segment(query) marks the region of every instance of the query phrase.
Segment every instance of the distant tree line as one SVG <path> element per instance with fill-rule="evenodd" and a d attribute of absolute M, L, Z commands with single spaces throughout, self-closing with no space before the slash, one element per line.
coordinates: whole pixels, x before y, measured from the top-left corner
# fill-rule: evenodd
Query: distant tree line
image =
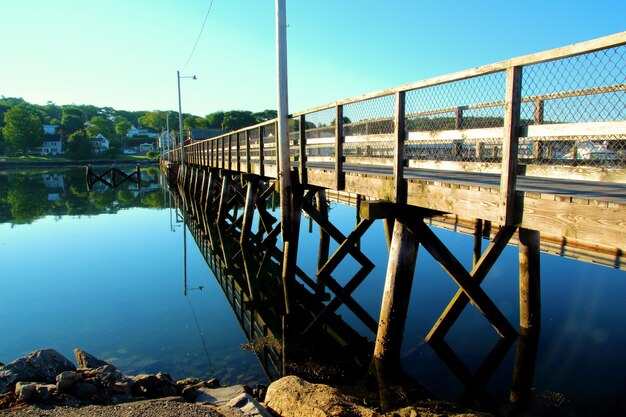
<path fill-rule="evenodd" d="M 67 139 L 68 156 L 83 157 L 89 154 L 90 148 L 89 139 L 101 134 L 112 143 L 109 152 L 113 155 L 120 151 L 131 126 L 150 129 L 157 132 L 164 131 L 168 125 L 173 136 L 178 134 L 178 113 L 174 111 L 136 111 L 116 110 L 110 107 L 99 107 L 91 105 L 58 105 L 50 101 L 43 105 L 31 104 L 20 98 L 9 98 L 0 96 L 0 154 L 17 155 L 30 153 L 42 145 L 44 140 L 43 124 L 58 125 L 58 133 Z M 183 113 L 183 129 L 220 129 L 227 132 L 276 118 L 276 111 L 270 110 L 255 112 L 239 110 L 213 112 L 203 117 Z"/>

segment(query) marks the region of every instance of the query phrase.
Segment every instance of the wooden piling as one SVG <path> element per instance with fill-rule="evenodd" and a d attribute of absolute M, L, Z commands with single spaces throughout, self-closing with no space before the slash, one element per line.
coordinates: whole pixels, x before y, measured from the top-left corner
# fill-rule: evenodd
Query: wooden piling
<path fill-rule="evenodd" d="M 399 362 L 400 349 L 408 308 L 419 242 L 417 238 L 402 221 L 395 219 L 393 235 L 384 289 L 379 322 L 375 345 L 374 357 L 381 362 L 384 368 L 394 368 Z"/>
<path fill-rule="evenodd" d="M 258 190 L 258 180 L 254 177 L 250 177 L 247 181 L 247 188 L 245 204 L 244 208 L 243 221 L 241 229 L 240 241 L 240 245 L 245 245 L 248 240 L 252 225 L 253 218 L 255 209 Z"/>
<path fill-rule="evenodd" d="M 330 241 L 330 235 L 321 227 L 319 227 L 319 246 L 317 268 L 318 273 L 326 263 L 329 257 Z M 324 219 L 328 219 L 328 208 L 325 190 L 322 189 L 318 191 L 316 198 L 316 207 L 320 214 Z M 316 291 L 319 293 L 324 292 L 325 284 L 318 279 Z"/>
<path fill-rule="evenodd" d="M 218 212 L 218 218 L 217 216 L 218 223 L 222 222 L 225 216 L 226 212 L 225 212 L 228 200 L 231 182 L 231 178 L 230 174 L 223 175 L 219 207 Z"/>
<path fill-rule="evenodd" d="M 540 233 L 537 231 L 521 228 L 519 230 L 519 269 L 520 291 L 520 329 L 540 329 L 541 296 L 540 298 Z"/>

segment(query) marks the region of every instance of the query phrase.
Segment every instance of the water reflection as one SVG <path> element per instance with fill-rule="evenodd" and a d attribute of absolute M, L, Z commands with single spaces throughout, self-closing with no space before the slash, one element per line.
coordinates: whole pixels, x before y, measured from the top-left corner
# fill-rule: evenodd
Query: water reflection
<path fill-rule="evenodd" d="M 175 207 L 185 210 L 184 221 L 226 297 L 248 341 L 244 347 L 256 355 L 268 378 L 272 380 L 286 374 L 298 374 L 315 381 L 345 380 L 366 374 L 373 345 L 334 312 L 326 313 L 322 325 L 316 326 L 305 334 L 290 334 L 287 327 L 310 322 L 325 309 L 326 294 L 313 293 L 298 282 L 293 287 L 296 301 L 290 310 L 291 322 L 286 324 L 279 250 L 276 246 L 276 238 L 271 232 L 269 238 L 263 238 L 263 232 L 251 232 L 250 241 L 241 245 L 239 231 L 232 225 L 237 223 L 237 202 L 232 202 L 230 211 L 222 213 L 224 218 L 219 221 L 217 210 L 206 210 L 200 207 L 200 202 L 192 197 L 183 189 L 173 194 Z M 267 227 L 277 220 L 267 211 L 263 216 Z M 272 197 L 266 194 L 269 204 Z"/>
<path fill-rule="evenodd" d="M 160 174 L 157 167 L 142 168 L 141 182 L 125 182 L 114 190 L 101 182 L 95 182 L 89 191 L 84 171 L 75 169 L 44 171 L 38 173 L 31 171 L 8 171 L 0 176 L 0 223 L 28 224 L 46 216 L 58 217 L 68 215 L 75 216 L 105 214 L 112 214 L 122 209 L 137 207 L 158 208 L 168 208 L 160 182 Z"/>

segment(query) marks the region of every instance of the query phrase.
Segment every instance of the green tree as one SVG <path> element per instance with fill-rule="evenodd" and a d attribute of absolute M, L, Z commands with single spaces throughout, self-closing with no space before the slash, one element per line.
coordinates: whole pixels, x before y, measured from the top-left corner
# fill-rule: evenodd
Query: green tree
<path fill-rule="evenodd" d="M 222 129 L 222 126 L 224 118 L 225 113 L 222 111 L 219 111 L 212 113 L 205 116 L 205 120 L 206 119 L 208 124 L 208 128 Z"/>
<path fill-rule="evenodd" d="M 103 116 L 93 116 L 89 122 L 86 129 L 89 137 L 94 137 L 101 133 L 104 136 L 108 139 L 112 138 L 114 130 L 111 122 Z"/>
<path fill-rule="evenodd" d="M 73 133 L 68 137 L 67 142 L 67 154 L 69 157 L 74 159 L 87 158 L 91 155 L 91 145 L 85 132 L 80 130 Z"/>
<path fill-rule="evenodd" d="M 128 133 L 132 125 L 130 121 L 127 119 L 123 117 L 116 117 L 115 132 L 117 134 L 121 137 L 125 137 Z"/>
<path fill-rule="evenodd" d="M 231 131 L 240 129 L 249 126 L 256 124 L 256 120 L 251 111 L 234 110 L 225 113 L 222 125 L 222 129 L 226 131 Z"/>
<path fill-rule="evenodd" d="M 199 117 L 190 115 L 190 116 L 185 117 L 183 121 L 183 127 L 185 130 L 192 129 L 204 129 L 208 128 L 208 124 L 206 119 L 204 118 Z"/>
<path fill-rule="evenodd" d="M 4 114 L 3 141 L 4 145 L 12 153 L 20 152 L 25 153 L 39 146 L 43 143 L 43 131 L 41 119 L 35 113 L 29 104 L 24 103 L 13 107 Z"/>
<path fill-rule="evenodd" d="M 271 120 L 277 118 L 277 112 L 276 110 L 272 110 L 266 109 L 266 110 L 259 112 L 253 113 L 253 115 L 258 123 Z"/>
<path fill-rule="evenodd" d="M 64 132 L 66 134 L 71 134 L 80 130 L 84 128 L 85 118 L 84 114 L 80 109 L 73 107 L 66 107 L 62 109 L 61 123 L 60 127 Z"/>
<path fill-rule="evenodd" d="M 146 112 L 144 116 L 139 117 L 138 121 L 140 125 L 154 130 L 159 131 L 166 127 L 166 121 L 167 113 L 162 111 L 156 111 L 152 112 Z"/>

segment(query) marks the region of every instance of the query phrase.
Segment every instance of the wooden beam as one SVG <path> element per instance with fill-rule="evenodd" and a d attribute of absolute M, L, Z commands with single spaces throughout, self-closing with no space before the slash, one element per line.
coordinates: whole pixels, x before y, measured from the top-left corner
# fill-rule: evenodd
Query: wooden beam
<path fill-rule="evenodd" d="M 519 229 L 519 262 L 520 298 L 520 329 L 539 329 L 541 324 L 540 267 L 540 233 L 537 231 L 521 228 Z"/>
<path fill-rule="evenodd" d="M 394 163 L 393 167 L 394 183 L 394 201 L 399 204 L 406 204 L 406 195 L 407 191 L 404 177 L 405 155 L 405 140 L 406 136 L 405 127 L 405 92 L 400 91 L 395 94 L 395 98 L 394 143 Z"/>
<path fill-rule="evenodd" d="M 339 105 L 335 107 L 335 190 L 343 190 L 345 187 L 345 173 L 343 170 L 344 157 L 343 156 L 343 144 L 345 139 L 343 129 L 343 106 Z"/>
<path fill-rule="evenodd" d="M 505 112 L 503 134 L 502 161 L 502 169 L 500 183 L 500 200 L 499 204 L 500 212 L 500 222 L 504 225 L 517 225 L 521 220 L 515 203 L 516 191 L 520 116 L 521 102 L 522 74 L 522 68 L 518 66 L 507 69 L 506 76 L 505 105 Z"/>
<path fill-rule="evenodd" d="M 474 266 L 470 274 L 478 286 L 484 279 L 495 263 L 515 232 L 516 227 L 503 227 L 498 232 L 478 262 Z M 459 289 L 437 321 L 425 338 L 425 341 L 429 343 L 443 339 L 445 335 L 458 318 L 469 301 L 469 299 L 462 289 Z"/>
<path fill-rule="evenodd" d="M 257 196 L 258 186 L 258 180 L 252 177 L 247 180 L 248 183 L 243 217 L 243 221 L 241 230 L 240 241 L 240 245 L 244 246 L 248 241 L 253 219 Z"/>
<path fill-rule="evenodd" d="M 397 219 L 395 221 L 393 235 L 386 276 L 378 328 L 375 345 L 374 356 L 385 367 L 390 366 L 394 367 L 400 362 L 400 350 L 408 308 L 416 260 L 419 244 L 419 240 L 406 224 Z M 421 223 L 422 219 L 417 220 Z"/>
<path fill-rule="evenodd" d="M 518 334 L 506 318 L 482 289 L 477 282 L 473 281 L 471 276 L 468 272 L 450 251 L 428 227 L 422 222 L 417 222 L 411 225 L 415 235 L 419 236 L 422 245 L 440 264 L 458 285 L 469 299 L 481 313 L 492 325 L 498 334 L 502 337 L 507 337 Z"/>
<path fill-rule="evenodd" d="M 223 175 L 222 184 L 218 213 L 217 220 L 218 223 L 221 223 L 225 217 L 228 198 L 231 186 L 231 178 L 230 174 Z"/>

